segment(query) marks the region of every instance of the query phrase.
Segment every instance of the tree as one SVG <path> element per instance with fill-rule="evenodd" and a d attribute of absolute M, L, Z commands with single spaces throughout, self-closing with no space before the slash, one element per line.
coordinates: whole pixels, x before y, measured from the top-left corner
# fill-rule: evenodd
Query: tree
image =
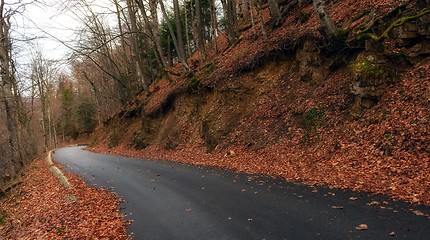
<path fill-rule="evenodd" d="M 272 21 L 275 27 L 276 26 L 280 24 L 280 23 L 283 19 L 282 15 L 278 1 L 279 0 L 268 0 L 268 3 L 270 11 L 271 18 L 274 20 Z"/>
<path fill-rule="evenodd" d="M 186 69 L 189 69 L 189 67 L 187 63 L 186 56 L 182 54 L 184 52 L 179 51 L 179 44 L 171 23 L 169 20 L 169 17 L 166 10 L 164 5 L 163 0 L 160 0 L 160 4 L 161 10 L 166 21 L 170 35 L 174 44 L 174 46 L 178 54 L 179 61 L 182 62 Z"/>
<path fill-rule="evenodd" d="M 202 22 L 202 17 L 200 4 L 200 0 L 195 0 L 195 17 L 193 26 L 196 34 L 195 35 L 195 40 L 200 51 L 203 62 L 206 59 L 206 55 L 204 45 L 204 39 L 203 34 L 204 36 Z"/>
<path fill-rule="evenodd" d="M 6 114 L 6 125 L 9 133 L 8 140 L 11 150 L 12 163 L 8 164 L 11 169 L 9 174 L 15 174 L 16 170 L 16 167 L 22 167 L 23 163 L 19 142 L 19 124 L 17 112 L 17 97 L 15 93 L 17 88 L 14 74 L 12 68 L 11 48 L 10 31 L 11 24 L 10 23 L 10 12 L 5 12 L 5 4 L 3 0 L 0 0 L 0 54 L 1 88 L 3 101 Z"/>
<path fill-rule="evenodd" d="M 226 22 L 226 28 L 229 44 L 231 45 L 235 44 L 239 35 L 238 28 L 236 5 L 236 0 L 221 0 L 221 1 Z"/>
<path fill-rule="evenodd" d="M 176 33 L 178 42 L 178 55 L 186 56 L 185 51 L 185 47 L 183 39 L 184 39 L 182 31 L 181 16 L 179 4 L 178 0 L 173 0 L 174 12 L 174 16 L 176 29 Z"/>
<path fill-rule="evenodd" d="M 321 29 L 323 34 L 328 38 L 331 39 L 338 36 L 340 32 L 338 28 L 336 26 L 333 20 L 332 20 L 327 12 L 326 7 L 324 3 L 324 0 L 313 0 L 313 5 L 316 12 L 321 25 Z"/>
<path fill-rule="evenodd" d="M 41 52 L 36 52 L 33 57 L 32 64 L 32 72 L 31 77 L 37 88 L 39 99 L 40 99 L 42 116 L 41 123 L 44 139 L 44 147 L 46 152 L 51 148 L 56 148 L 57 143 L 56 134 L 56 130 L 52 120 L 52 104 L 53 88 L 54 84 L 53 83 L 55 77 L 55 70 L 53 67 L 53 63 L 43 58 Z"/>

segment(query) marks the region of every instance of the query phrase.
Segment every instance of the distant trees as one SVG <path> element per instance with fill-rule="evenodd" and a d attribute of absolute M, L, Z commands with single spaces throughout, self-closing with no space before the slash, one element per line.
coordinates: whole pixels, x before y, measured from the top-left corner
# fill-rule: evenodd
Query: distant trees
<path fill-rule="evenodd" d="M 52 108 L 54 93 L 54 81 L 56 76 L 54 67 L 52 63 L 46 59 L 42 58 L 42 53 L 38 51 L 34 54 L 31 65 L 31 74 L 30 78 L 36 89 L 37 96 L 40 101 L 41 111 L 41 115 L 40 124 L 42 129 L 44 142 L 44 150 L 46 151 L 52 148 L 56 148 L 57 142 L 56 135 L 56 129 L 53 120 L 53 112 Z"/>

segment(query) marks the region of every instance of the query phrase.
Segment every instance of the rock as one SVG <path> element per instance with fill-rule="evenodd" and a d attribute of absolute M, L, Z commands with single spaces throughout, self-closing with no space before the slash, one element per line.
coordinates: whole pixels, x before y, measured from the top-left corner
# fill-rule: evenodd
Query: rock
<path fill-rule="evenodd" d="M 322 64 L 322 60 L 319 54 L 319 49 L 315 42 L 309 40 L 304 42 L 303 47 L 297 51 L 296 58 L 299 63 L 299 75 L 301 80 L 307 82 L 307 81 L 318 80 L 323 79 L 327 73 L 325 69 L 321 66 Z"/>
<path fill-rule="evenodd" d="M 417 30 L 420 35 L 425 36 L 430 39 L 430 15 L 425 15 L 420 18 L 420 21 L 417 22 Z"/>
<path fill-rule="evenodd" d="M 350 72 L 350 76 L 352 80 L 350 90 L 351 93 L 356 96 L 354 106 L 355 110 L 361 110 L 361 108 L 369 108 L 374 106 L 378 101 L 380 96 L 384 93 L 387 86 L 392 83 L 395 75 L 395 71 L 389 67 L 383 55 L 370 52 L 364 52 L 359 54 L 354 62 L 349 66 Z"/>
<path fill-rule="evenodd" d="M 412 23 L 407 22 L 402 25 L 398 27 L 393 29 L 392 34 L 394 38 L 406 39 L 410 39 L 418 37 L 418 27 L 417 25 Z"/>

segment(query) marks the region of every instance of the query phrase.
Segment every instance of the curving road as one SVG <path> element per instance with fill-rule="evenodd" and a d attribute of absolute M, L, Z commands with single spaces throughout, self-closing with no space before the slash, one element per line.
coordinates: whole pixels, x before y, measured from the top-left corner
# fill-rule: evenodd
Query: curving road
<path fill-rule="evenodd" d="M 87 183 L 108 188 L 112 187 L 126 202 L 123 211 L 129 219 L 134 221 L 129 230 L 136 239 L 155 240 L 186 239 L 290 239 L 294 240 L 315 239 L 430 239 L 430 218 L 423 216 L 419 212 L 430 213 L 430 208 L 413 206 L 400 202 L 393 202 L 380 195 L 370 197 L 366 194 L 336 189 L 314 188 L 262 177 L 240 174 L 215 168 L 190 166 L 170 162 L 135 159 L 118 156 L 98 154 L 86 151 L 79 147 L 70 147 L 55 150 L 54 160 L 63 164 L 67 171 L 79 174 Z M 356 230 L 360 224 L 367 224 L 368 230 Z M 411 210 L 420 210 L 415 213 Z"/>

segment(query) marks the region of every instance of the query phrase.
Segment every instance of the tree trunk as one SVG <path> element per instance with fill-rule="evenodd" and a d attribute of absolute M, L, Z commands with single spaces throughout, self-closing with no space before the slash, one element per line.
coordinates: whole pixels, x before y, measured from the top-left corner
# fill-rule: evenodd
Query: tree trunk
<path fill-rule="evenodd" d="M 210 4 L 211 20 L 211 32 L 213 43 L 214 49 L 216 54 L 217 54 L 219 50 L 218 51 L 217 36 L 218 35 L 217 32 L 218 27 L 217 14 L 216 9 L 215 0 L 210 0 Z"/>
<path fill-rule="evenodd" d="M 324 0 L 313 0 L 313 5 L 316 12 L 321 25 L 321 29 L 323 34 L 328 38 L 332 38 L 337 36 L 338 34 L 338 29 L 335 24 L 333 20 L 330 17 L 326 10 L 325 3 L 324 5 Z"/>
<path fill-rule="evenodd" d="M 156 58 L 159 63 L 161 68 L 165 67 L 166 65 L 166 61 L 165 61 L 163 52 L 161 44 L 161 39 L 160 35 L 158 22 L 157 5 L 158 0 L 152 0 L 150 1 L 150 5 L 151 21 L 147 15 L 145 6 L 144 5 L 142 0 L 135 0 L 140 10 L 141 15 L 145 24 L 146 30 L 149 32 L 150 38 L 154 45 L 156 50 Z"/>
<path fill-rule="evenodd" d="M 23 166 L 23 161 L 19 144 L 19 123 L 16 110 L 15 99 L 13 92 L 13 88 L 15 80 L 11 70 L 11 60 L 10 53 L 11 43 L 9 34 L 10 26 L 9 17 L 4 17 L 4 1 L 1 1 L 0 6 L 0 51 L 1 87 L 4 105 L 5 105 L 6 117 L 6 125 L 9 132 L 8 141 L 11 148 L 12 157 L 10 166 L 10 171 L 11 177 L 15 175 L 18 169 Z"/>
<path fill-rule="evenodd" d="M 138 31 L 135 6 L 132 1 L 133 0 L 127 0 L 129 18 L 130 20 L 131 31 L 132 31 L 131 35 L 132 55 L 132 59 L 134 60 L 135 68 L 135 72 L 137 76 L 137 78 L 143 85 L 144 89 L 148 89 L 148 82 L 144 79 L 142 71 L 143 67 L 143 63 L 141 57 L 141 53 L 139 45 L 140 43 L 138 35 Z"/>
<path fill-rule="evenodd" d="M 223 11 L 225 15 L 226 23 L 226 28 L 229 44 L 232 45 L 236 42 L 238 37 L 237 18 L 236 5 L 236 1 L 234 0 L 221 0 L 222 5 L 223 7 Z"/>
<path fill-rule="evenodd" d="M 195 28 L 196 34 L 197 40 L 196 38 L 197 45 L 200 51 L 202 60 L 204 61 L 206 60 L 206 56 L 204 44 L 204 30 L 202 26 L 202 18 L 201 13 L 200 0 L 195 0 L 195 8 L 196 13 L 195 20 L 196 21 Z"/>
<path fill-rule="evenodd" d="M 186 3 L 184 4 L 185 12 L 185 33 L 187 48 L 187 55 L 190 56 L 192 55 L 192 51 L 191 46 L 189 34 L 189 25 L 188 12 L 188 8 Z"/>
<path fill-rule="evenodd" d="M 160 0 L 160 4 L 161 10 L 166 21 L 172 40 L 174 44 L 174 46 L 178 54 L 179 61 L 183 63 L 186 69 L 189 69 L 189 67 L 187 63 L 186 58 L 179 50 L 178 42 L 176 37 L 172 26 L 170 22 L 166 11 L 164 5 L 163 0 Z"/>
<path fill-rule="evenodd" d="M 241 0 L 242 4 L 241 5 L 242 10 L 241 8 L 242 16 L 243 20 L 246 21 L 250 19 L 250 7 L 249 0 Z"/>
<path fill-rule="evenodd" d="M 258 9 L 256 9 L 259 19 L 261 30 L 263 35 L 266 39 L 268 38 L 267 33 L 265 29 L 264 20 L 261 13 L 261 5 L 260 0 L 256 0 L 256 8 Z"/>
<path fill-rule="evenodd" d="M 270 14 L 273 21 L 273 26 L 278 26 L 282 19 L 282 14 L 280 10 L 279 3 L 278 5 L 278 0 L 268 0 L 269 10 L 270 8 Z"/>
<path fill-rule="evenodd" d="M 178 0 L 173 0 L 174 9 L 175 21 L 178 44 L 178 47 L 181 55 L 186 57 L 184 41 L 183 42 L 183 37 L 181 21 L 179 4 Z M 178 54 L 179 56 L 179 53 Z"/>
<path fill-rule="evenodd" d="M 154 39 L 154 42 L 161 61 L 162 62 L 162 66 L 163 68 L 166 64 L 163 53 L 161 41 L 158 19 L 158 13 L 157 9 L 158 5 L 158 0 L 149 0 L 150 15 L 151 17 L 149 26 L 147 27 Z M 141 13 L 144 18 L 145 21 L 147 21 L 146 13 L 147 12 L 143 13 L 145 7 L 141 8 Z M 143 7 L 143 2 L 142 5 Z"/>

